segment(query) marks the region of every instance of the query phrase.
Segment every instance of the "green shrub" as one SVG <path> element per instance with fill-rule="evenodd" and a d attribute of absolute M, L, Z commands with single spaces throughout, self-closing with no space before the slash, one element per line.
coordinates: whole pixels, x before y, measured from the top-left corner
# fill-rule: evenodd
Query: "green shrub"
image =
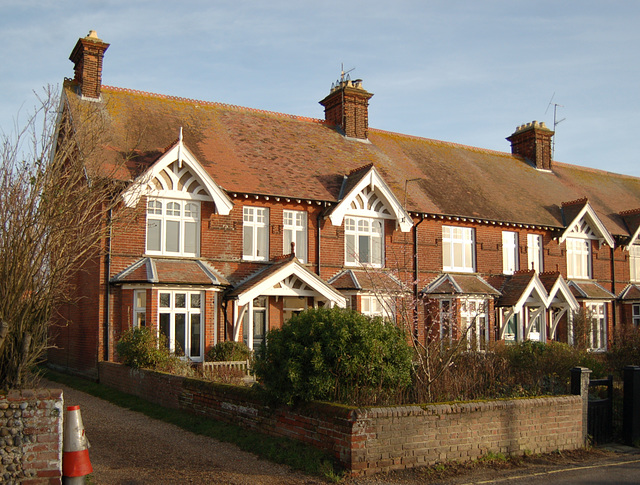
<path fill-rule="evenodd" d="M 370 318 L 352 310 L 336 308 L 320 308 L 307 310 L 293 317 L 279 329 L 268 332 L 267 343 L 256 352 L 254 368 L 257 377 L 270 397 L 284 403 L 293 404 L 300 401 L 325 400 L 354 405 L 361 405 L 386 403 L 399 394 L 411 383 L 412 349 L 407 342 L 407 336 L 404 330 L 379 318 Z"/>
<path fill-rule="evenodd" d="M 177 375 L 192 375 L 191 362 L 187 359 L 180 358 L 169 351 L 165 335 L 157 336 L 156 331 L 147 327 L 139 327 L 125 331 L 116 345 L 117 352 L 122 363 L 134 368 L 144 368 L 167 372 Z"/>
<path fill-rule="evenodd" d="M 244 361 L 249 359 L 251 355 L 251 350 L 243 342 L 225 341 L 217 344 L 208 351 L 206 355 L 206 361 Z"/>

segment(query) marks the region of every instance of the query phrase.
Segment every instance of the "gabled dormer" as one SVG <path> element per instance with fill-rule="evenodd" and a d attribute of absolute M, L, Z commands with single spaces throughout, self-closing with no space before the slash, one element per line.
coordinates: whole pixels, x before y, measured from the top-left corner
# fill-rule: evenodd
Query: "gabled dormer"
<path fill-rule="evenodd" d="M 345 265 L 350 266 L 364 265 L 378 267 L 384 266 L 384 260 L 385 220 L 394 220 L 397 228 L 404 232 L 409 232 L 413 224 L 410 216 L 381 177 L 374 166 L 371 164 L 352 171 L 344 177 L 339 197 L 339 202 L 327 215 L 333 225 L 338 226 L 344 224 L 345 238 Z"/>
<path fill-rule="evenodd" d="M 608 244 L 611 248 L 615 247 L 615 241 L 593 209 L 586 198 L 584 198 L 562 204 L 562 210 L 563 222 L 566 228 L 559 239 L 559 243 L 565 243 L 567 260 L 567 279 L 587 280 L 593 278 L 592 263 L 592 254 L 591 247 L 592 241 L 598 241 L 600 246 L 604 243 Z"/>
<path fill-rule="evenodd" d="M 200 255 L 200 237 L 202 213 L 202 203 L 213 203 L 215 212 L 227 216 L 233 207 L 232 202 L 206 171 L 184 144 L 181 131 L 180 137 L 148 170 L 136 179 L 122 195 L 126 207 L 136 207 L 142 197 L 146 197 L 147 202 L 146 213 L 146 235 L 145 254 L 152 255 L 188 257 L 196 257 Z"/>

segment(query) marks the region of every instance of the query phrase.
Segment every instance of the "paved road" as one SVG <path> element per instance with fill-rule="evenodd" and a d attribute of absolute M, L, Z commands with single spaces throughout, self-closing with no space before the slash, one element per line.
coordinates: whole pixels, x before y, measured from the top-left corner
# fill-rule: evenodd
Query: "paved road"
<path fill-rule="evenodd" d="M 503 483 L 527 485 L 548 483 L 559 484 L 587 484 L 591 485 L 628 484 L 640 484 L 640 456 L 636 453 L 632 455 L 617 457 L 615 462 L 556 469 L 548 471 L 532 473 L 517 477 L 513 476 L 493 479 L 465 482 L 470 485 Z"/>
<path fill-rule="evenodd" d="M 281 485 L 306 484 L 311 485 L 322 484 L 322 481 L 291 470 L 287 467 L 262 460 L 252 454 L 242 451 L 236 446 L 185 431 L 173 425 L 149 418 L 142 414 L 118 407 L 108 402 L 57 383 L 44 381 L 42 387 L 63 388 L 65 405 L 80 405 L 83 422 L 91 447 L 89 453 L 92 466 L 91 483 L 101 485 L 184 484 L 224 484 L 243 485 L 248 484 Z"/>

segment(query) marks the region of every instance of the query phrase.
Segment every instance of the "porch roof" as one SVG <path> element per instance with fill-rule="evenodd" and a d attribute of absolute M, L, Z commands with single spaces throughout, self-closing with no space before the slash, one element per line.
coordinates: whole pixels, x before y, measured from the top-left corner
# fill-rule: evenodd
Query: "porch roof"
<path fill-rule="evenodd" d="M 305 291 L 305 288 L 316 293 L 342 307 L 346 307 L 346 299 L 333 287 L 301 264 L 293 253 L 279 258 L 269 265 L 253 274 L 226 294 L 226 298 L 237 300 L 239 305 L 243 305 L 257 297 L 265 294 L 282 295 L 296 294 Z"/>
<path fill-rule="evenodd" d="M 502 307 L 515 307 L 519 310 L 527 301 L 532 295 L 536 294 L 543 305 L 547 306 L 547 292 L 538 275 L 534 270 L 517 271 L 512 275 L 501 275 L 490 278 L 489 282 L 500 290 L 501 296 L 497 302 L 497 306 Z"/>

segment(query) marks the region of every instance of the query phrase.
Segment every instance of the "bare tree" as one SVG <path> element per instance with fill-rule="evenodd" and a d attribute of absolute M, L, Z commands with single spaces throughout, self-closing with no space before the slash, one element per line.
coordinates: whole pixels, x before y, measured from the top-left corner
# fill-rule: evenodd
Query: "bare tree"
<path fill-rule="evenodd" d="M 90 151 L 100 147 L 100 112 L 96 102 L 93 114 L 84 112 L 82 126 L 73 126 L 70 112 L 55 93 L 55 89 L 48 86 L 38 98 L 38 106 L 23 127 L 10 136 L 2 133 L 0 158 L 0 389 L 28 387 L 34 366 L 45 356 L 49 326 L 58 307 L 72 298 L 74 272 L 81 270 L 83 262 L 99 254 L 109 223 L 106 215 L 116 203 L 112 178 L 92 168 L 87 162 L 90 158 Z"/>

